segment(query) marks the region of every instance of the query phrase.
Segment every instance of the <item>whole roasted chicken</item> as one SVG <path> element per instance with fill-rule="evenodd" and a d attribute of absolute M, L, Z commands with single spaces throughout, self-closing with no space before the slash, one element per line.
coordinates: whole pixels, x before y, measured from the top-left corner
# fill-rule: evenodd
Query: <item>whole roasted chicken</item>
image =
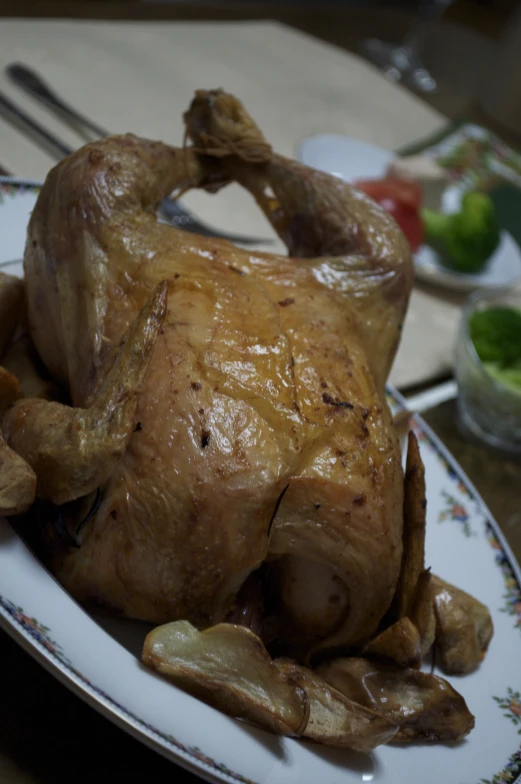
<path fill-rule="evenodd" d="M 37 496 L 59 506 L 60 526 L 47 525 L 47 550 L 53 572 L 78 600 L 106 606 L 125 615 L 158 623 L 182 618 L 204 627 L 224 619 L 235 608 L 241 588 L 261 565 L 267 593 L 278 597 L 272 619 L 278 634 L 301 650 L 362 643 L 373 633 L 393 598 L 401 561 L 403 482 L 398 443 L 384 397 L 384 386 L 396 349 L 413 279 L 408 243 L 390 216 L 350 185 L 275 154 L 240 103 L 227 93 L 199 91 L 184 118 L 190 147 L 177 148 L 127 135 L 89 144 L 50 171 L 31 218 L 24 262 L 29 329 L 38 353 L 54 381 L 68 391 L 72 406 L 38 399 L 19 400 L 4 420 L 6 443 L 29 463 L 37 475 Z M 289 248 L 289 257 L 250 252 L 157 223 L 155 207 L 167 193 L 198 187 L 215 190 L 234 180 L 251 192 Z"/>

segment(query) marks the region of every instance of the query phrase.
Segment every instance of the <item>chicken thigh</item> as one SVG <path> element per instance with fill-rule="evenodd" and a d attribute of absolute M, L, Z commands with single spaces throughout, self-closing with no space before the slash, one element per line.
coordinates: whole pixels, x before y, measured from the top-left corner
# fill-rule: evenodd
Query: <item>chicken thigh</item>
<path fill-rule="evenodd" d="M 3 430 L 7 443 L 35 470 L 41 507 L 40 522 L 48 562 L 61 583 L 82 602 L 102 605 L 124 615 L 157 623 L 186 618 L 200 629 L 219 622 L 235 610 L 248 580 L 258 581 L 273 634 L 304 656 L 323 648 L 359 646 L 373 634 L 394 597 L 402 555 L 403 479 L 399 448 L 383 390 L 397 345 L 413 279 L 409 245 L 392 218 L 349 184 L 275 154 L 237 99 L 221 91 L 199 91 L 185 116 L 188 146 L 177 148 L 126 134 L 89 144 L 59 164 L 48 175 L 31 218 L 24 261 L 30 334 L 52 379 L 69 392 L 71 405 L 31 399 L 17 400 L 4 417 Z M 243 250 L 224 241 L 199 237 L 156 221 L 155 207 L 164 196 L 199 186 L 214 192 L 234 180 L 249 190 L 289 248 L 289 257 Z"/>

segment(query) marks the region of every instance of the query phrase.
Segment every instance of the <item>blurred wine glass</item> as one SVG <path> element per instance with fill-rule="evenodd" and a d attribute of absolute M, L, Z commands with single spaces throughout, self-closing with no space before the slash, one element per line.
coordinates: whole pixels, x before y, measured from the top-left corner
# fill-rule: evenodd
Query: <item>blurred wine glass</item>
<path fill-rule="evenodd" d="M 403 83 L 413 89 L 427 93 L 433 93 L 437 91 L 438 85 L 435 78 L 425 67 L 422 60 L 422 54 L 424 43 L 432 28 L 439 20 L 447 7 L 452 4 L 453 0 L 422 0 L 414 27 L 401 43 L 386 42 L 378 39 L 367 39 L 363 45 L 363 51 L 367 58 L 383 70 L 386 76 L 393 81 Z"/>

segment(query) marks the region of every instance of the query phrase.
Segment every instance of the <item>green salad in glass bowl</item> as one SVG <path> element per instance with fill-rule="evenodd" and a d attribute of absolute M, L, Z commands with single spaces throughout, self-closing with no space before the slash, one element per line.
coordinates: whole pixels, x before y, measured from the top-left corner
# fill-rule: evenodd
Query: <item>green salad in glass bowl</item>
<path fill-rule="evenodd" d="M 509 453 L 521 455 L 521 292 L 518 288 L 507 291 L 503 290 L 492 293 L 477 293 L 470 297 L 463 311 L 459 336 L 457 340 L 455 370 L 459 388 L 458 407 L 461 421 L 464 427 L 482 440 Z"/>

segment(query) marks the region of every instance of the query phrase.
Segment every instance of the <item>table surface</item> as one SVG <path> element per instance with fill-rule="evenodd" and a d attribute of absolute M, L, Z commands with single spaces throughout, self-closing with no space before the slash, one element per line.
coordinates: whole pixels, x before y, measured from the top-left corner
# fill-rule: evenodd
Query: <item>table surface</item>
<path fill-rule="evenodd" d="M 159 780 L 162 775 L 178 781 L 200 781 L 195 777 L 182 771 L 117 728 L 72 694 L 35 662 L 4 633 L 0 631 L 0 767 L 0 784 L 27 784 L 31 782 L 61 784 L 105 783 L 129 779 Z M 459 433 L 454 401 L 429 410 L 425 418 L 463 467 L 493 513 L 511 545 L 517 558 L 521 561 L 521 513 L 518 488 L 521 482 L 521 464 L 494 456 L 480 445 L 468 443 Z M 343 28 L 338 22 L 338 13 L 328 30 L 327 18 L 316 24 L 316 31 L 322 38 L 354 49 L 369 30 L 368 18 L 355 9 L 342 15 Z M 447 95 L 431 100 L 435 107 L 451 116 L 456 105 L 466 105 L 468 115 L 473 116 L 472 103 L 460 82 L 463 97 Z M 403 30 L 403 16 L 397 15 L 393 18 L 394 30 Z M 389 17 L 380 22 L 385 30 L 389 30 Z M 295 26 L 304 26 L 300 15 L 294 19 Z M 483 122 L 478 110 L 473 118 Z M 379 34 L 373 27 L 370 32 Z"/>

